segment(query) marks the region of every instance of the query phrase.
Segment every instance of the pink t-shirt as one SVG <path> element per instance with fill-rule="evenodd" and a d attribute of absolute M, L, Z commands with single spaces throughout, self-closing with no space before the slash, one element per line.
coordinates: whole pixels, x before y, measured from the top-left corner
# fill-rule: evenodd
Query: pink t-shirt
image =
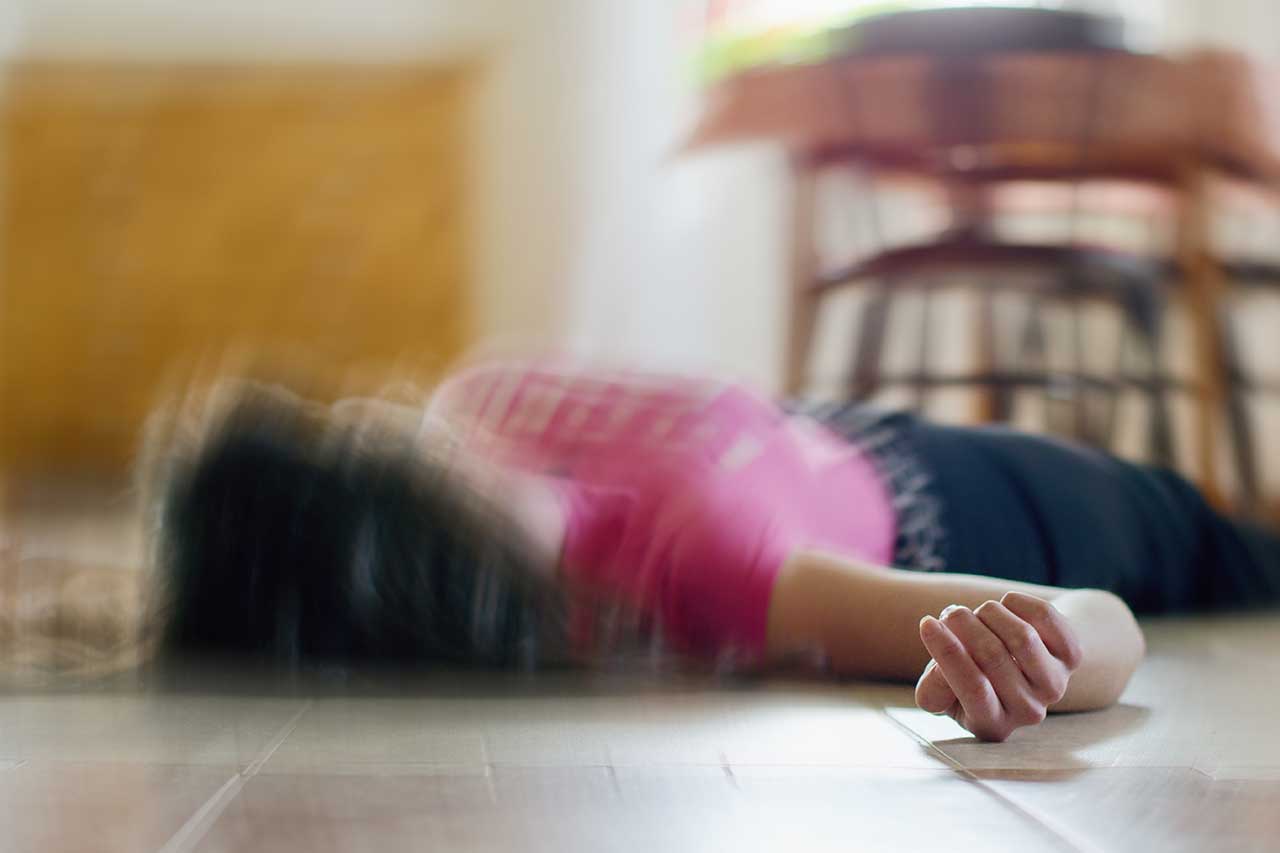
<path fill-rule="evenodd" d="M 770 593 L 784 560 L 799 547 L 815 547 L 880 563 L 891 560 L 896 528 L 891 500 L 878 475 L 857 448 L 808 418 L 787 415 L 771 402 L 742 387 L 713 381 L 633 373 L 590 372 L 552 362 L 491 364 L 467 370 L 442 385 L 429 410 L 459 426 L 465 445 L 500 463 L 543 476 L 562 498 L 567 522 L 560 573 L 571 582 L 617 594 L 660 628 L 665 639 L 684 652 L 705 655 L 736 654 L 753 661 L 763 656 Z"/>

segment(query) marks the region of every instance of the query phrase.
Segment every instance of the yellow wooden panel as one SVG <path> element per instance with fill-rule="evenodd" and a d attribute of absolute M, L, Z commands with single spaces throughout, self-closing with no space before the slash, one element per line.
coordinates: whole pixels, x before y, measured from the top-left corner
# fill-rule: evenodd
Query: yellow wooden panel
<path fill-rule="evenodd" d="M 0 447 L 9 468 L 119 467 L 129 457 L 139 425 L 162 383 L 229 347 L 303 360 L 318 371 L 355 370 L 372 381 L 397 367 L 428 376 L 457 354 L 469 339 L 466 229 L 467 113 L 471 89 L 468 69 L 97 66 L 24 65 L 10 71 L 3 114 L 4 177 L 0 256 Z"/>

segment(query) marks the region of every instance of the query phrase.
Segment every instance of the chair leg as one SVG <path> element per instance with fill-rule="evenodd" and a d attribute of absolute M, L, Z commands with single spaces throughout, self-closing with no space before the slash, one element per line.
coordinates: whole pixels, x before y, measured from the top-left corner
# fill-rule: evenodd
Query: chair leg
<path fill-rule="evenodd" d="M 997 332 L 994 305 L 994 293 L 992 287 L 980 287 L 978 296 L 977 374 L 991 377 L 997 372 L 996 343 Z M 978 389 L 978 397 L 975 408 L 975 418 L 978 423 L 1007 422 L 1011 405 L 1007 389 L 987 385 Z"/>
<path fill-rule="evenodd" d="M 1164 350 L 1163 328 L 1166 306 L 1163 297 L 1147 291 L 1135 296 L 1128 307 L 1129 321 L 1142 337 L 1146 356 L 1145 383 L 1150 407 L 1149 450 L 1152 463 L 1164 467 L 1173 467 L 1175 463 L 1175 451 L 1169 402 L 1167 377 L 1162 367 L 1162 357 Z"/>
<path fill-rule="evenodd" d="M 1183 292 L 1189 313 L 1196 348 L 1197 386 L 1196 414 L 1197 430 L 1195 437 L 1199 487 L 1211 504 L 1221 509 L 1225 503 L 1217 473 L 1217 438 L 1218 420 L 1225 408 L 1225 373 L 1220 323 L 1217 318 L 1226 288 L 1222 265 L 1212 246 L 1209 224 L 1211 207 L 1208 195 L 1208 170 L 1198 163 L 1188 163 L 1184 175 L 1178 229 L 1177 256 L 1183 276 Z"/>
<path fill-rule="evenodd" d="M 927 379 L 930 375 L 932 359 L 932 339 L 933 335 L 932 322 L 932 288 L 926 286 L 921 293 L 921 318 L 918 343 L 916 374 L 918 378 L 914 390 L 914 402 L 916 413 L 925 414 L 927 410 L 930 387 Z"/>
<path fill-rule="evenodd" d="M 1114 366 L 1112 372 L 1115 382 L 1109 391 L 1101 417 L 1098 432 L 1098 445 L 1113 450 L 1116 445 L 1116 433 L 1119 411 L 1120 397 L 1126 387 L 1129 375 L 1131 342 L 1132 338 L 1130 331 L 1131 322 L 1129 317 L 1122 312 Z"/>
<path fill-rule="evenodd" d="M 812 290 L 796 290 L 792 292 L 786 346 L 785 362 L 784 391 L 789 397 L 797 397 L 804 391 L 820 304 L 820 294 Z"/>
<path fill-rule="evenodd" d="M 1256 514 L 1261 510 L 1261 493 L 1252 426 L 1248 411 L 1247 382 L 1231 316 L 1229 310 L 1224 310 L 1219 319 L 1221 326 L 1220 339 L 1222 343 L 1227 376 L 1227 417 L 1236 472 L 1243 497 L 1243 505 L 1246 512 Z"/>
<path fill-rule="evenodd" d="M 1027 369 L 1045 372 L 1047 368 L 1047 340 L 1044 324 L 1043 309 L 1044 301 L 1042 296 L 1034 292 L 1029 298 L 1025 323 L 1019 337 L 1018 346 L 1016 355 L 1017 361 Z M 1051 403 L 1047 384 L 1042 384 L 1040 390 L 1042 414 L 1046 419 L 1045 427 L 1049 416 Z"/>
<path fill-rule="evenodd" d="M 860 315 L 859 331 L 854 346 L 854 360 L 851 372 L 849 395 L 852 400 L 863 400 L 869 398 L 879 389 L 882 379 L 881 368 L 890 304 L 892 286 L 886 283 L 876 285 L 868 295 L 868 300 Z"/>
<path fill-rule="evenodd" d="M 1084 331 L 1080 305 L 1074 301 L 1069 305 L 1071 329 L 1072 370 L 1074 377 L 1070 390 L 1071 418 L 1071 430 L 1074 438 L 1085 443 L 1092 444 L 1096 443 L 1091 426 L 1091 420 L 1089 410 L 1089 391 L 1080 379 L 1086 372 L 1084 358 Z"/>

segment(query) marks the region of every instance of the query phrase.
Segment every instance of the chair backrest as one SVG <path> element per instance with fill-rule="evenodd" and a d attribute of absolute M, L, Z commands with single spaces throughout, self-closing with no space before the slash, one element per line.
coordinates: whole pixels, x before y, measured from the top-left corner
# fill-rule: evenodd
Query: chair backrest
<path fill-rule="evenodd" d="M 859 153 L 884 164 L 959 172 L 1044 164 L 1069 172 L 1080 169 L 1098 132 L 1105 132 L 1106 106 L 1142 67 L 1124 60 L 1137 57 L 1125 48 L 1123 23 L 1119 18 L 1058 10 L 979 7 L 939 9 L 889 14 L 866 19 L 836 37 L 843 61 L 831 63 L 841 81 L 859 138 L 865 142 Z"/>
<path fill-rule="evenodd" d="M 1124 21 L 1118 17 L 1050 9 L 989 7 L 963 7 L 913 11 L 873 16 L 850 26 L 836 36 L 837 45 L 845 55 L 868 56 L 927 54 L 959 57 L 1008 52 L 1106 52 L 1126 50 Z"/>

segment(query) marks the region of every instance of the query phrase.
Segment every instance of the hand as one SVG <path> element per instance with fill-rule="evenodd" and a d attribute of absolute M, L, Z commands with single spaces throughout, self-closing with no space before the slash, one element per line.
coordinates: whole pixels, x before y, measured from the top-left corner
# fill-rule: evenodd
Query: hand
<path fill-rule="evenodd" d="M 987 601 L 974 610 L 954 605 L 943 610 L 941 620 L 928 616 L 920 621 L 920 637 L 932 657 L 916 686 L 915 698 L 920 708 L 931 713 L 946 714 L 982 740 L 1002 742 L 1020 727 L 1038 724 L 1044 719 L 1048 708 L 1063 698 L 1070 676 L 1082 663 L 1082 651 L 1071 624 L 1047 601 L 1024 593 L 1008 592 L 998 601 Z"/>

